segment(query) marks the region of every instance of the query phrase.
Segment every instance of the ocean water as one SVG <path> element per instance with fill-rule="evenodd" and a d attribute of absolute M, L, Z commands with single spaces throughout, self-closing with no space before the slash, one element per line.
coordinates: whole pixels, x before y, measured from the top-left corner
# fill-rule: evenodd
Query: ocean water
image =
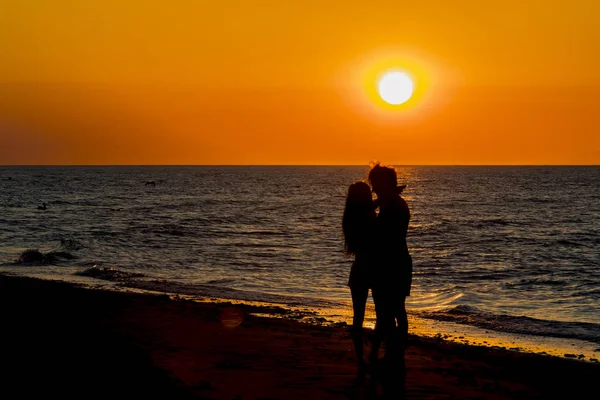
<path fill-rule="evenodd" d="M 74 275 L 94 265 L 118 271 L 109 277 L 111 287 L 152 290 L 195 297 L 267 302 L 320 311 L 334 319 L 348 319 L 350 296 L 346 285 L 351 259 L 344 255 L 340 224 L 348 185 L 367 176 L 368 167 L 356 166 L 230 166 L 146 166 L 142 167 L 0 167 L 0 272 L 96 284 L 102 279 Z M 537 338 L 555 338 L 590 344 L 600 352 L 600 167 L 454 167 L 398 166 L 400 181 L 408 185 L 403 195 L 412 211 L 408 242 L 414 262 L 413 292 L 407 304 L 412 318 L 429 321 L 434 326 L 464 326 L 501 334 L 517 334 L 535 342 Z M 47 265 L 15 263 L 22 251 L 32 248 L 69 253 L 74 259 L 62 257 Z M 47 210 L 36 209 L 45 201 Z"/>

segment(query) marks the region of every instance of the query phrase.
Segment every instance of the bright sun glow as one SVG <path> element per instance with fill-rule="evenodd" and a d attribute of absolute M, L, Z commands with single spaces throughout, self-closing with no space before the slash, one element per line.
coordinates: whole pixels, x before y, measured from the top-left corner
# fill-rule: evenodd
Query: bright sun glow
<path fill-rule="evenodd" d="M 409 76 L 402 72 L 389 72 L 380 79 L 378 86 L 378 90 L 380 95 L 383 100 L 392 105 L 398 105 L 404 103 L 410 99 L 413 93 L 414 87 L 413 83 Z"/>

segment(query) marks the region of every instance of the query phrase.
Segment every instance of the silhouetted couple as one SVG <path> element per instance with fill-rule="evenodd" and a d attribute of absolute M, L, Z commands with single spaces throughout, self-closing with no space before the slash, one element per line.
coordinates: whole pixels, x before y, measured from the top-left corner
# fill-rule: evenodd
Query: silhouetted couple
<path fill-rule="evenodd" d="M 359 376 L 365 373 L 369 365 L 377 362 L 380 345 L 385 343 L 384 365 L 393 365 L 404 369 L 404 351 L 407 343 L 408 323 L 405 305 L 406 296 L 410 295 L 412 276 L 412 260 L 407 247 L 406 238 L 410 216 L 410 211 L 401 194 L 405 186 L 398 186 L 396 169 L 377 164 L 369 171 L 368 178 L 370 185 L 361 180 L 349 186 L 342 223 L 346 253 L 354 255 L 348 285 L 351 291 L 354 311 L 352 334 L 358 365 Z M 363 352 L 363 325 L 366 303 L 369 289 L 371 289 L 376 311 L 376 324 L 374 338 L 368 360 L 365 360 Z M 371 186 L 377 197 L 373 200 Z"/>

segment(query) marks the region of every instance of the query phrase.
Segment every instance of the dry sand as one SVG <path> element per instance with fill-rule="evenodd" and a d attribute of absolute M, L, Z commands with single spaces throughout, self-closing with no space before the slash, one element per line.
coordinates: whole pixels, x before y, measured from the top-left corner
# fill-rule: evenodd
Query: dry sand
<path fill-rule="evenodd" d="M 315 326 L 284 319 L 257 317 L 249 314 L 266 310 L 257 307 L 174 300 L 166 296 L 124 293 L 85 289 L 64 283 L 0 275 L 0 295 L 2 307 L 0 392 L 3 399 L 55 398 L 206 399 L 359 399 L 363 398 L 452 399 L 581 399 L 587 391 L 596 392 L 600 379 L 600 364 L 444 342 L 440 340 L 412 337 L 406 355 L 406 375 L 394 370 L 386 380 L 377 375 L 357 382 L 353 347 L 346 328 Z"/>

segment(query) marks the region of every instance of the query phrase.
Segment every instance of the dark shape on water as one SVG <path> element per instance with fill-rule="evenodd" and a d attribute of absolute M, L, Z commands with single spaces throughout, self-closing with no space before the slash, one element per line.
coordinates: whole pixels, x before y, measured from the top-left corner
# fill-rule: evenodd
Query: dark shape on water
<path fill-rule="evenodd" d="M 156 186 L 156 185 L 155 181 L 147 181 L 145 184 L 145 186 Z"/>
<path fill-rule="evenodd" d="M 44 202 L 42 202 L 42 206 L 38 206 L 37 209 L 40 210 L 46 210 L 47 208 L 47 204 Z"/>
<path fill-rule="evenodd" d="M 51 252 L 44 254 L 37 249 L 28 249 L 21 254 L 17 262 L 21 264 L 29 264 L 33 263 L 38 264 L 49 264 L 60 260 L 61 259 L 75 259 L 76 257 L 69 253 L 63 251 Z"/>
<path fill-rule="evenodd" d="M 18 260 L 19 263 L 28 263 L 39 262 L 44 263 L 46 260 L 46 256 L 38 250 L 36 249 L 31 249 L 24 251 L 21 255 Z"/>
<path fill-rule="evenodd" d="M 125 279 L 135 277 L 143 277 L 144 275 L 140 273 L 131 273 L 120 271 L 118 269 L 106 267 L 99 267 L 95 265 L 91 267 L 82 271 L 76 272 L 75 275 L 82 276 L 86 276 L 94 278 L 112 281 L 112 280 Z"/>

